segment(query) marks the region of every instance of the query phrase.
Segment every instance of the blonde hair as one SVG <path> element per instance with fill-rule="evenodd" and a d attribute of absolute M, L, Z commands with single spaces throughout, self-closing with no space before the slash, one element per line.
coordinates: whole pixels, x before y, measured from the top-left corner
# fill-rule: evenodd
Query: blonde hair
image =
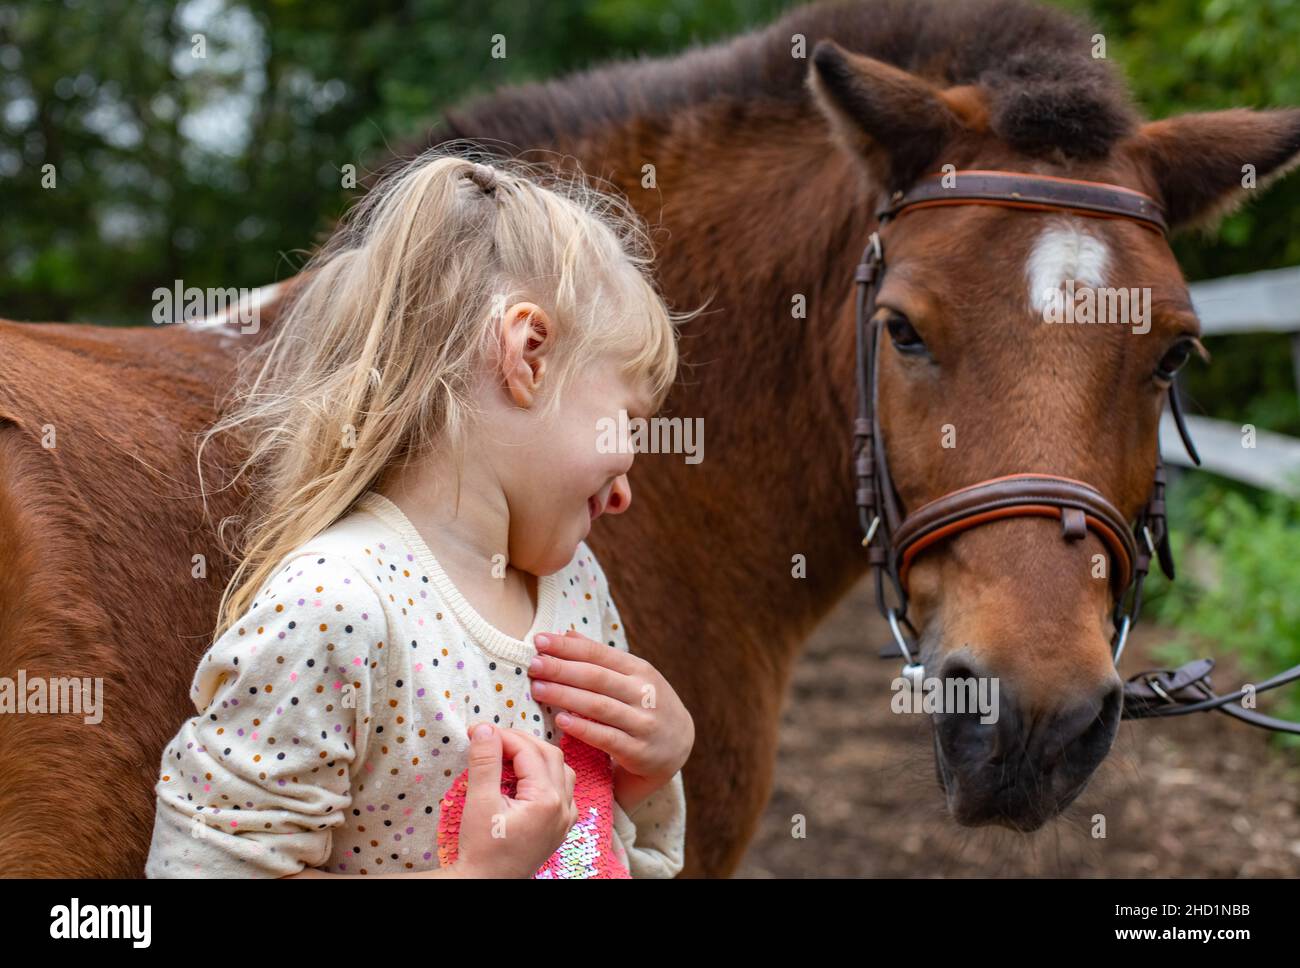
<path fill-rule="evenodd" d="M 481 368 L 492 360 L 501 313 L 519 299 L 532 301 L 548 312 L 557 336 L 556 354 L 547 371 L 555 385 L 540 404 L 543 415 L 555 408 L 579 365 L 601 354 L 618 353 L 627 375 L 645 382 L 655 411 L 663 404 L 677 370 L 676 327 L 696 313 L 673 314 L 658 295 L 650 271 L 654 248 L 640 218 L 625 200 L 591 186 L 583 177 L 515 160 L 486 163 L 446 145 L 416 158 L 365 196 L 306 268 L 306 274 L 270 337 L 247 351 L 221 418 L 202 435 L 198 450 L 201 491 L 204 447 L 219 433 L 233 432 L 244 457 L 227 486 L 247 474 L 249 490 L 235 554 L 240 561 L 220 600 L 217 637 L 241 617 L 285 557 L 343 516 L 389 467 L 445 446 L 460 469 L 474 413 L 471 392 Z M 223 543 L 231 517 L 217 528 Z"/>

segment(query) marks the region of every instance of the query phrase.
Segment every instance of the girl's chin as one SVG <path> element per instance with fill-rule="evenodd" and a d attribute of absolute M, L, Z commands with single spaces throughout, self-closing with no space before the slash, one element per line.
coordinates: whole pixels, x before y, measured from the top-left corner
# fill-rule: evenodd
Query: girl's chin
<path fill-rule="evenodd" d="M 537 569 L 533 573 L 540 576 L 553 574 L 568 566 L 573 560 L 577 553 L 579 544 L 585 539 L 586 535 L 582 534 L 571 546 L 557 550 L 554 556 L 538 563 Z"/>
<path fill-rule="evenodd" d="M 579 545 L 589 538 L 594 522 L 589 513 L 585 513 L 582 518 L 575 522 L 575 536 L 570 546 L 554 548 L 554 553 L 543 560 L 529 562 L 537 568 L 529 567 L 521 569 L 537 575 L 552 574 L 561 570 L 569 565 L 577 554 Z"/>

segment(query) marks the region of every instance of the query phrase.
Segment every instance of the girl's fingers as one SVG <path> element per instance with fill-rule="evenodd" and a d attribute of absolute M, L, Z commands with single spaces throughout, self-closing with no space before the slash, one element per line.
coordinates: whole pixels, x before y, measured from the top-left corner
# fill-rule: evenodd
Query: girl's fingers
<path fill-rule="evenodd" d="M 519 741 L 516 748 L 520 751 L 512 761 L 517 779 L 515 799 L 527 801 L 537 799 L 543 789 L 552 788 L 561 791 L 566 790 L 562 775 L 558 783 L 550 764 L 531 743 Z M 513 734 L 515 730 L 501 730 L 504 735 Z"/>
<path fill-rule="evenodd" d="M 481 739 L 473 739 L 473 729 L 480 724 L 475 723 L 470 726 L 471 744 L 468 759 L 466 802 L 466 811 L 470 812 L 472 806 L 478 809 L 474 812 L 493 813 L 500 809 L 501 799 L 501 780 L 503 745 L 499 736 L 500 731 L 493 729 L 488 737 Z"/>
<path fill-rule="evenodd" d="M 645 661 L 617 648 L 594 641 L 571 630 L 567 634 L 545 633 L 534 635 L 534 642 L 539 651 L 561 658 L 592 663 L 625 675 L 631 675 L 642 670 Z"/>
<path fill-rule="evenodd" d="M 559 683 L 538 680 L 533 682 L 532 691 L 534 698 L 547 705 L 559 707 L 624 731 L 632 735 L 641 735 L 646 727 L 645 719 L 641 716 L 639 707 L 621 702 L 608 696 Z"/>
<path fill-rule="evenodd" d="M 604 695 L 630 705 L 640 704 L 643 680 L 614 671 L 606 667 L 587 662 L 561 658 L 557 655 L 539 653 L 527 672 L 533 681 L 534 690 L 539 681 L 561 683 Z"/>
<path fill-rule="evenodd" d="M 621 760 L 629 758 L 633 740 L 627 733 L 605 724 L 576 716 L 570 715 L 566 724 L 562 727 L 566 733 Z"/>
<path fill-rule="evenodd" d="M 562 791 L 564 787 L 566 765 L 563 752 L 558 745 L 520 730 L 510 730 L 510 732 L 517 733 L 522 739 L 535 745 L 546 764 L 551 777 L 556 789 Z"/>
<path fill-rule="evenodd" d="M 513 730 L 493 727 L 494 736 L 499 740 L 503 761 L 510 761 L 517 777 L 521 780 L 526 776 L 532 777 L 535 784 L 538 776 L 549 773 L 549 769 L 542 752 Z M 531 783 L 526 789 L 517 786 L 516 799 L 533 799 L 533 787 Z M 500 794 L 500 774 L 498 770 L 496 793 Z"/>
<path fill-rule="evenodd" d="M 518 779 L 516 799 L 533 799 L 536 794 L 536 785 L 544 782 L 556 790 L 563 790 L 565 784 L 563 754 L 558 747 L 518 730 L 495 727 L 493 731 L 500 736 L 505 759 L 510 761 Z M 524 777 L 530 778 L 525 786 Z"/>

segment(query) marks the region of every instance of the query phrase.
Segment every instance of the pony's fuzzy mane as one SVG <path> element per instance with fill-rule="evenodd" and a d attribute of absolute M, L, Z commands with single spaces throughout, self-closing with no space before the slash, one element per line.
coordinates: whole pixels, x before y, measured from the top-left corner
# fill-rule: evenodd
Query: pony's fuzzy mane
<path fill-rule="evenodd" d="M 945 85 L 981 84 L 987 92 L 993 132 L 1017 150 L 1033 155 L 1058 152 L 1073 158 L 1104 158 L 1116 141 L 1133 131 L 1139 119 L 1119 71 L 1109 61 L 1092 57 L 1094 29 L 1058 9 L 1019 0 L 841 0 L 795 9 L 769 26 L 720 43 L 690 49 L 672 57 L 614 62 L 551 81 L 522 85 L 491 93 L 448 112 L 427 141 L 432 144 L 455 138 L 527 148 L 546 146 L 610 124 L 667 122 L 692 106 L 725 98 L 738 102 L 801 101 L 810 97 L 804 83 L 810 60 L 792 56 L 793 35 L 803 34 L 807 56 L 820 38 L 832 38 L 849 50 L 876 58 Z"/>

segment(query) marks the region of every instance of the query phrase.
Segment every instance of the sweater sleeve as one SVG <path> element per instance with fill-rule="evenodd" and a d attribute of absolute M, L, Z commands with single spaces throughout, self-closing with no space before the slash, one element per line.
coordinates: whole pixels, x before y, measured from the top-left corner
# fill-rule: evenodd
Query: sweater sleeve
<path fill-rule="evenodd" d="M 199 664 L 190 693 L 198 714 L 184 723 L 164 752 L 157 784 L 154 832 L 145 872 L 147 877 L 280 877 L 328 862 L 333 829 L 345 823 L 354 765 L 364 760 L 371 716 L 382 701 L 387 623 L 379 596 L 346 559 L 312 553 L 291 558 L 263 588 L 248 612 L 215 641 Z"/>
<path fill-rule="evenodd" d="M 686 803 L 682 775 L 680 769 L 667 784 L 649 796 L 629 814 L 616 802 L 614 806 L 614 827 L 627 856 L 629 870 L 634 878 L 673 878 L 681 871 L 684 861 Z"/>
<path fill-rule="evenodd" d="M 684 866 L 686 807 L 682 774 L 680 769 L 669 782 L 638 804 L 629 815 L 616 801 L 614 807 L 615 833 L 626 853 L 629 871 L 634 878 L 674 878 Z M 601 607 L 602 640 L 625 652 L 630 651 L 621 619 L 602 569 L 592 555 Z"/>

